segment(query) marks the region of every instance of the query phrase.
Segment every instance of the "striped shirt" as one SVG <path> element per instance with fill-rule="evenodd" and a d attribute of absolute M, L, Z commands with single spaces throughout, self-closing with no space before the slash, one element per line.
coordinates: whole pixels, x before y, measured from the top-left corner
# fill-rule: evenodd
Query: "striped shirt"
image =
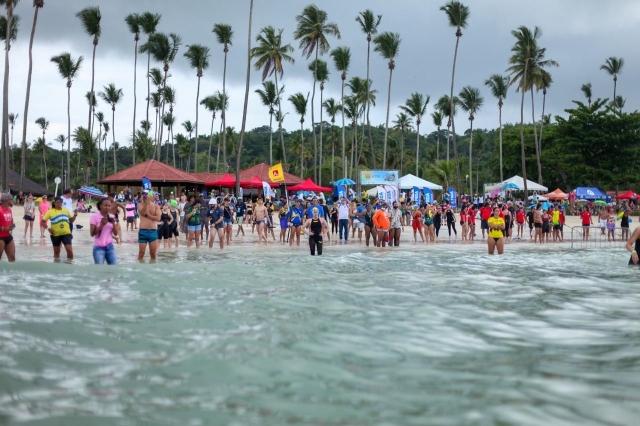
<path fill-rule="evenodd" d="M 50 220 L 51 222 L 52 236 L 62 236 L 71 234 L 70 221 L 71 215 L 68 210 L 69 209 L 63 208 L 59 209 L 52 208 L 43 216 L 42 220 L 46 221 Z"/>

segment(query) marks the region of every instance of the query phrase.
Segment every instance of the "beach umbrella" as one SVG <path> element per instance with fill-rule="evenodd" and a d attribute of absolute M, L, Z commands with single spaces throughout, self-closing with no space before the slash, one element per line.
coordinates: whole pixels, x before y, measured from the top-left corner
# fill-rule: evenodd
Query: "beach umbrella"
<path fill-rule="evenodd" d="M 96 188 L 91 186 L 84 186 L 79 189 L 78 190 L 79 193 L 82 193 L 91 197 L 107 198 L 107 195 L 103 193 L 103 192 Z"/>
<path fill-rule="evenodd" d="M 344 178 L 334 182 L 334 185 L 339 186 L 344 186 L 355 185 L 356 183 L 356 182 L 348 178 Z"/>
<path fill-rule="evenodd" d="M 596 200 L 594 203 L 595 205 L 600 206 L 605 206 L 608 204 L 605 201 L 601 200 Z"/>
<path fill-rule="evenodd" d="M 501 187 L 502 190 L 519 190 L 520 188 L 515 183 L 511 182 L 509 182 Z"/>
<path fill-rule="evenodd" d="M 588 204 L 589 201 L 585 199 L 580 199 L 576 201 L 576 204 Z"/>

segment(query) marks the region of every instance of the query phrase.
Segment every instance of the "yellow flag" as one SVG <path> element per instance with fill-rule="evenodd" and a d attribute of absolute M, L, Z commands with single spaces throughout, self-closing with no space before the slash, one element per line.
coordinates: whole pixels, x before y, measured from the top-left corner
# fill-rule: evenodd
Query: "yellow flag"
<path fill-rule="evenodd" d="M 269 169 L 269 177 L 272 182 L 283 182 L 285 179 L 282 164 L 280 163 L 276 165 L 275 165 Z"/>

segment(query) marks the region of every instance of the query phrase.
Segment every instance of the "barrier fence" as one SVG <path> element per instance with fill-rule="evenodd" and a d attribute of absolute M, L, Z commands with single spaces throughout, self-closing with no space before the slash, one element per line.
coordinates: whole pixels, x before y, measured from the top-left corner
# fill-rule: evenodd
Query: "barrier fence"
<path fill-rule="evenodd" d="M 594 226 L 587 227 L 579 226 L 571 227 L 571 248 L 582 249 L 620 248 L 624 248 L 626 246 L 627 238 L 623 239 L 622 236 L 622 228 L 616 227 L 613 231 L 613 240 L 609 235 L 609 230 L 604 227 L 604 234 L 602 234 L 603 228 Z M 588 239 L 585 239 L 585 230 L 589 229 Z M 632 234 L 629 231 L 629 236 Z"/>

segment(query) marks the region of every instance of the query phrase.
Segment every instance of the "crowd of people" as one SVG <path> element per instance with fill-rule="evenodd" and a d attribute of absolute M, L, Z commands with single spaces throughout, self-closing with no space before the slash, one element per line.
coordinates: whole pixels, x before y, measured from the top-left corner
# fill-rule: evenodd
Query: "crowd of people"
<path fill-rule="evenodd" d="M 233 226 L 237 226 L 235 238 L 246 232 L 257 233 L 258 245 L 269 245 L 276 241 L 275 228 L 280 227 L 278 243 L 300 246 L 302 235 L 306 235 L 311 255 L 323 255 L 323 244 L 347 244 L 357 238 L 358 244 L 399 247 L 404 227 L 411 227 L 414 243 L 434 244 L 446 237 L 471 243 L 480 238 L 486 240 L 488 252 L 502 254 L 505 242 L 524 239 L 529 228 L 529 239 L 536 243 L 564 242 L 565 204 L 537 203 L 526 209 L 520 201 L 483 200 L 482 204 L 463 203 L 459 211 L 447 203 L 418 203 L 403 199 L 389 203 L 379 198 L 337 199 L 330 206 L 322 195 L 281 197 L 277 200 L 263 196 L 242 198 L 222 192 L 209 196 L 205 193 L 175 196 L 172 191 L 166 198 L 150 190 L 134 194 L 127 187 L 124 192 L 110 194 L 96 203 L 97 211 L 90 216 L 90 234 L 94 239 L 93 255 L 95 263 L 117 264 L 116 245 L 122 242 L 122 221 L 127 232 L 138 232 L 138 259 L 143 260 L 148 246 L 150 259 L 155 260 L 160 242 L 166 248 L 183 246 L 199 248 L 203 244 L 213 247 L 216 242 L 221 250 L 234 242 Z M 48 232 L 52 243 L 54 259 L 59 259 L 61 248 L 65 248 L 68 260 L 73 258 L 73 226 L 79 211 L 87 211 L 82 198 L 73 206 L 74 191 L 66 188 L 61 197 L 56 197 L 51 205 L 45 195 L 36 201 L 30 193 L 23 198 L 25 228 L 23 238 L 33 238 L 33 225 L 37 212 L 41 238 Z M 620 220 L 623 239 L 631 241 L 635 234 L 629 236 L 629 209 L 622 205 L 620 209 L 602 208 L 598 210 L 585 206 L 578 211 L 583 227 L 582 239 L 588 241 L 593 215 L 597 216 L 602 235 L 606 233 L 609 240 L 615 240 L 616 221 Z M 12 242 L 13 217 L 11 211 L 14 199 L 8 194 L 3 194 L 0 227 L 0 255 L 5 251 L 10 262 L 15 259 L 15 246 Z M 475 228 L 479 220 L 480 232 Z"/>

